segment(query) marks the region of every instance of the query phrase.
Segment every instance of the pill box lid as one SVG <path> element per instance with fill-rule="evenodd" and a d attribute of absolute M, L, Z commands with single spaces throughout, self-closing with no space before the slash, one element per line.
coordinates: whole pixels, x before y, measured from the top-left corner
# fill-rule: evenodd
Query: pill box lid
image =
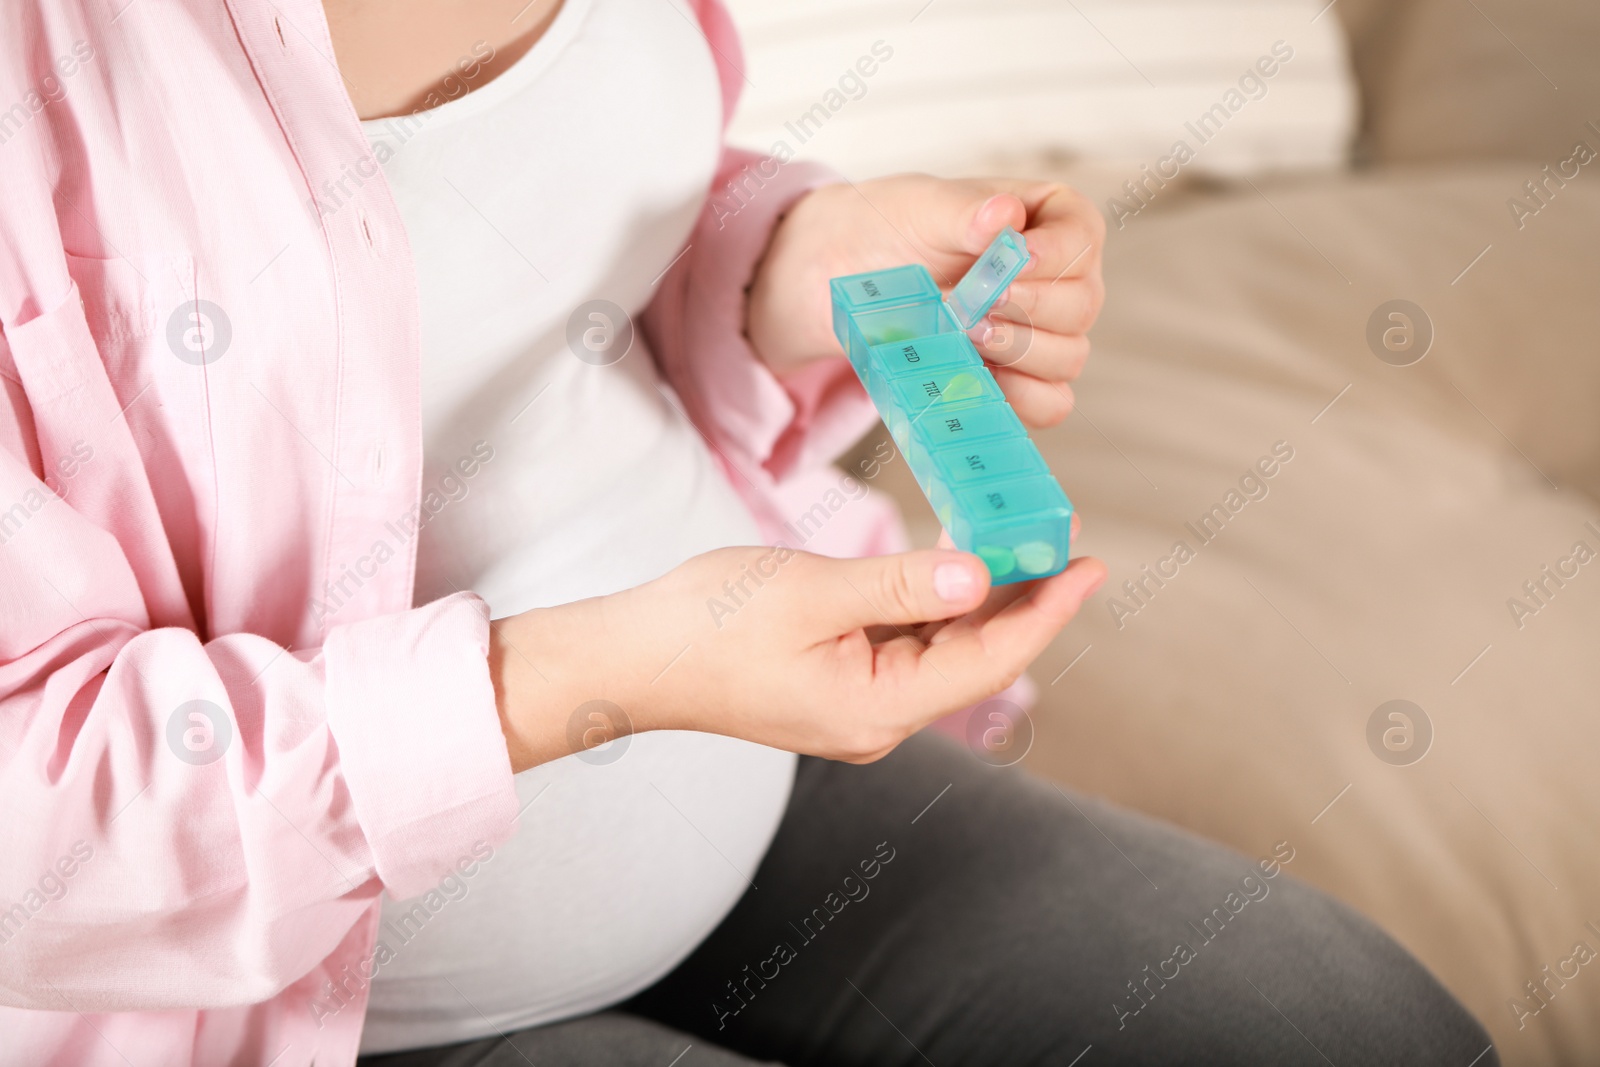
<path fill-rule="evenodd" d="M 940 300 L 940 290 L 926 268 L 918 263 L 897 267 L 832 278 L 830 282 L 832 299 L 835 307 L 858 311 L 895 305 Z"/>
<path fill-rule="evenodd" d="M 971 329 L 985 316 L 1007 287 L 1028 263 L 1031 258 L 1024 239 L 1014 228 L 1006 227 L 979 257 L 973 266 L 954 287 L 946 302 L 962 330 Z"/>

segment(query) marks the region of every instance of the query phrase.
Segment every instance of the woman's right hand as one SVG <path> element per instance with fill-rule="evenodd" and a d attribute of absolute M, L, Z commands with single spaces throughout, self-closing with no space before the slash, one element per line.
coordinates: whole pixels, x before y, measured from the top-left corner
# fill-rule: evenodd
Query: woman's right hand
<path fill-rule="evenodd" d="M 655 581 L 619 593 L 500 619 L 494 624 L 489 663 L 515 772 L 573 752 L 568 723 L 582 705 L 598 699 L 617 705 L 626 717 L 619 730 L 683 729 L 730 735 L 784 750 L 853 762 L 878 760 L 913 732 L 940 717 L 990 697 L 1013 682 L 1106 579 L 1105 564 L 1085 556 L 1054 577 L 990 590 L 986 568 L 977 557 L 952 550 L 929 550 L 863 559 L 835 559 L 783 548 L 726 548 L 695 557 Z"/>

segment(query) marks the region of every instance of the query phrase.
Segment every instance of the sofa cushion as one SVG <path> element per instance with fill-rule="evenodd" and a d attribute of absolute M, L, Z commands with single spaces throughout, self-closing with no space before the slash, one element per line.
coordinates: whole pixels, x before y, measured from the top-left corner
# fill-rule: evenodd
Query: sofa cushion
<path fill-rule="evenodd" d="M 1523 986 L 1585 942 L 1599 953 L 1600 853 L 1592 839 L 1600 820 L 1600 655 L 1600 309 L 1591 292 L 1600 271 L 1600 182 L 1574 184 L 1519 233 L 1498 214 L 1527 168 L 1517 165 L 1269 187 L 1198 202 L 1118 233 L 1107 252 L 1108 302 L 1080 393 L 1080 414 L 1041 443 L 1085 519 L 1080 550 L 1107 558 L 1112 581 L 1034 671 L 1043 691 L 1034 766 L 1253 851 L 1285 838 L 1302 848 L 1304 875 L 1371 915 L 1417 953 L 1487 1022 L 1510 1063 L 1577 1062 L 1600 1046 L 1600 967 L 1566 983 L 1536 1016 Z M 1399 297 L 1425 309 L 1432 348 L 1415 364 L 1367 341 L 1373 311 Z M 1414 745 L 1425 715 L 1433 736 L 1425 757 L 1406 764 L 1404 722 L 1378 710 L 1390 700 L 1408 700 Z M 1146 576 L 1183 540 L 1195 554 L 1159 586 Z M 1257 466 L 1279 450 L 1273 478 Z"/>
<path fill-rule="evenodd" d="M 1600 554 L 1600 312 L 1589 290 L 1600 273 L 1600 184 L 1571 186 L 1520 233 L 1506 229 L 1502 202 L 1528 170 L 1522 164 L 1240 188 L 1140 216 L 1110 238 L 1106 261 L 1108 300 L 1071 419 L 1036 436 L 1085 523 L 1076 551 L 1106 558 L 1112 580 L 1038 663 L 1035 747 L 1024 765 L 1256 853 L 1286 839 L 1298 850 L 1294 870 L 1365 912 L 1420 956 L 1490 1026 L 1508 1064 L 1580 1063 L 1600 1046 L 1600 963 L 1572 963 L 1578 942 L 1600 953 L 1600 773 Z M 1379 315 L 1376 346 L 1367 339 L 1375 311 L 1394 299 L 1410 300 L 1413 345 L 1431 322 L 1432 345 L 1410 365 L 1404 325 Z M 934 534 L 926 506 L 903 481 L 896 487 L 922 540 Z M 1527 998 L 1526 982 L 1549 981 L 1549 1007 Z M 1578 977 L 1548 980 L 1544 965 Z"/>
<path fill-rule="evenodd" d="M 1574 141 L 1582 139 L 1600 151 L 1600 132 L 1587 124 L 1600 119 L 1600 65 L 1594 53 L 1600 38 L 1600 4 L 1585 0 L 1342 0 L 1335 7 L 1347 28 L 1363 106 L 1361 157 L 1384 163 L 1470 159 L 1516 158 L 1554 165 L 1569 157 Z"/>

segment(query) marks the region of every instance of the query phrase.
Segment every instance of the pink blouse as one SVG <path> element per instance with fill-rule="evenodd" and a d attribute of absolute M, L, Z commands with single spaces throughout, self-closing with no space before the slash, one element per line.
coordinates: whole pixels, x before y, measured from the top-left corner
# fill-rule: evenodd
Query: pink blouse
<path fill-rule="evenodd" d="M 35 1065 L 350 1064 L 356 1059 L 381 895 L 423 896 L 510 835 L 517 804 L 486 665 L 488 613 L 471 592 L 412 607 L 415 536 L 421 507 L 417 297 L 405 232 L 338 73 L 319 0 L 8 0 L 0 17 L 0 812 L 0 1063 Z M 838 480 L 823 465 L 876 417 L 842 359 L 785 384 L 761 364 L 742 335 L 743 292 L 780 213 L 827 175 L 798 163 L 729 185 L 757 156 L 728 149 L 687 251 L 664 279 L 643 324 L 663 369 L 770 537 Z M 848 555 L 899 548 L 900 532 L 886 507 L 853 506 L 827 525 L 825 551 Z M 731 112 L 742 77 L 734 29 L 716 0 L 695 0 Z"/>

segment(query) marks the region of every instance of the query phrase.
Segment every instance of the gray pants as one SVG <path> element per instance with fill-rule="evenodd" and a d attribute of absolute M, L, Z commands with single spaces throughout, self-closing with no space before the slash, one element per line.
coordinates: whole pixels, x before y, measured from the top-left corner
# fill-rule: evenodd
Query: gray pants
<path fill-rule="evenodd" d="M 1372 924 L 1290 876 L 1295 841 L 1249 859 L 1159 823 L 1056 788 L 1015 768 L 991 768 L 943 737 L 924 733 L 869 767 L 802 759 L 792 801 L 750 891 L 690 958 L 657 984 L 616 1010 L 460 1045 L 361 1058 L 361 1067 L 734 1067 L 756 1063 L 833 1067 L 1159 1064 L 1491 1067 L 1499 1062 L 1484 1031 L 1426 970 Z"/>

